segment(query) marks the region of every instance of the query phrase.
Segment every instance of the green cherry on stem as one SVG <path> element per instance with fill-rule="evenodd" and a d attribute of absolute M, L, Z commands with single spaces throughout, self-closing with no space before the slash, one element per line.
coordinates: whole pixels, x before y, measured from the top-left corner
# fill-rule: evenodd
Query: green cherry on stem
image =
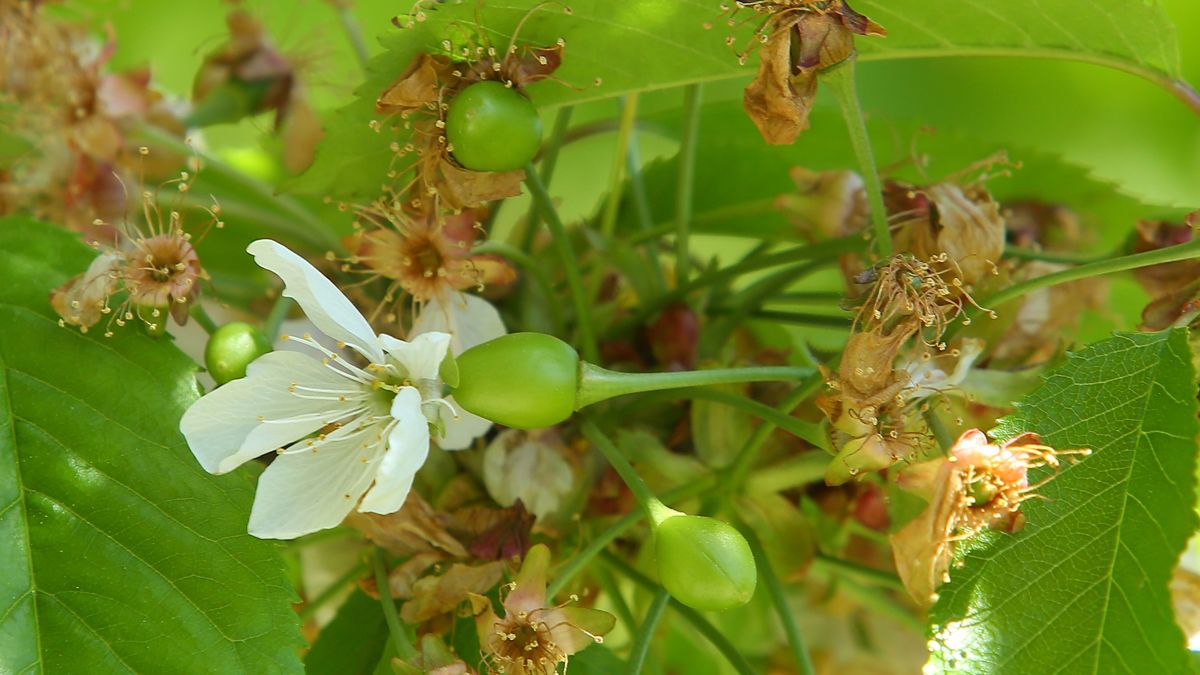
<path fill-rule="evenodd" d="M 211 334 L 205 350 L 205 362 L 209 373 L 219 385 L 245 376 L 248 365 L 257 358 L 271 351 L 271 346 L 264 334 L 251 324 L 241 322 L 231 322 L 222 326 Z"/>
<path fill-rule="evenodd" d="M 613 371 L 582 361 L 572 347 L 556 337 L 538 333 L 516 333 L 500 337 L 467 350 L 457 358 L 458 384 L 451 384 L 456 401 L 471 413 L 513 428 L 542 428 L 561 423 L 582 408 L 620 395 L 712 385 L 768 381 L 800 381 L 812 375 L 812 368 L 757 367 L 650 373 L 628 373 Z"/>
<path fill-rule="evenodd" d="M 743 535 L 728 523 L 712 518 L 685 514 L 669 509 L 656 500 L 657 508 L 653 506 L 655 551 L 660 582 L 675 599 L 692 608 L 707 611 L 723 611 L 744 605 L 751 599 L 757 584 L 757 570 L 752 550 Z"/>
<path fill-rule="evenodd" d="M 446 135 L 454 157 L 462 166 L 473 171 L 505 172 L 519 170 L 534 158 L 541 146 L 543 132 L 541 118 L 531 101 L 520 92 L 499 82 L 486 80 L 471 85 L 462 90 L 450 103 L 446 120 Z"/>
<path fill-rule="evenodd" d="M 570 345 L 550 335 L 526 332 L 507 335 L 468 349 L 457 358 L 458 384 L 453 389 L 455 400 L 468 411 L 497 423 L 514 428 L 541 428 L 555 425 L 569 418 L 574 413 L 579 375 L 579 355 Z"/>

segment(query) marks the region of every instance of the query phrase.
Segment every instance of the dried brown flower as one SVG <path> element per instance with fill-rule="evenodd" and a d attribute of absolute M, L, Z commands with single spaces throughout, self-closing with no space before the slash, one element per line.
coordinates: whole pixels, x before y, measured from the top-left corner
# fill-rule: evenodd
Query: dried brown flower
<path fill-rule="evenodd" d="M 818 71 L 840 64 L 855 55 L 854 35 L 887 36 L 883 28 L 852 9 L 845 0 L 739 0 L 721 7 L 727 13 L 729 26 L 738 26 L 737 15 L 740 10 L 749 10 L 764 17 L 756 27 L 750 44 L 737 54 L 743 64 L 754 45 L 761 44 L 760 56 L 761 62 L 757 75 L 744 92 L 744 107 L 766 141 L 772 144 L 790 144 L 809 126 L 808 117 L 817 88 Z M 732 46 L 736 39 L 730 36 L 726 42 Z"/>
<path fill-rule="evenodd" d="M 1022 527 L 1021 504 L 1034 496 L 1036 490 L 1054 477 L 1061 465 L 1060 457 L 1067 455 L 1088 456 L 1091 451 L 1086 449 L 1058 450 L 1043 444 L 1035 433 L 1023 433 L 1000 444 L 990 443 L 982 430 L 970 429 L 962 434 L 952 448 L 948 457 L 912 467 L 901 475 L 901 485 L 929 496 L 929 505 L 922 513 L 891 537 L 896 565 L 901 579 L 915 600 L 924 604 L 936 599 L 936 588 L 946 581 L 957 543 L 987 529 L 1014 532 Z M 1039 482 L 1030 484 L 1028 470 L 1044 466 L 1052 467 L 1055 473 Z"/>

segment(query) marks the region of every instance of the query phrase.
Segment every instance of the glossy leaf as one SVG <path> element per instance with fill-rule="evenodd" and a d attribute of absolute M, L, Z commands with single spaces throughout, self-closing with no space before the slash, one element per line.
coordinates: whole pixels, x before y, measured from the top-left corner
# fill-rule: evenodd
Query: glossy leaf
<path fill-rule="evenodd" d="M 1128 71 L 1155 82 L 1200 110 L 1200 98 L 1181 81 L 1176 31 L 1160 7 L 1138 0 L 1060 0 L 1052 4 L 1041 0 L 973 0 L 955 3 L 934 3 L 927 0 L 859 0 L 854 8 L 880 22 L 890 31 L 887 38 L 858 39 L 861 60 L 973 56 L 1022 56 L 1080 60 Z M 552 81 L 537 83 L 528 88 L 534 103 L 543 109 L 698 82 L 752 78 L 758 57 L 754 54 L 741 66 L 733 49 L 725 41 L 732 29 L 736 47 L 754 43 L 747 27 L 728 28 L 716 0 L 648 0 L 619 4 L 606 0 L 574 0 L 569 16 L 555 3 L 534 14 L 522 27 L 518 40 L 533 45 L 549 45 L 562 38 L 566 45 L 564 62 Z M 297 190 L 346 198 L 376 192 L 391 163 L 389 122 L 380 131 L 371 129 L 376 98 L 421 51 L 438 51 L 450 24 L 472 26 L 476 5 L 473 1 L 431 5 L 427 19 L 382 37 L 386 51 L 371 62 L 368 80 L 358 89 L 359 99 L 333 117 L 313 168 L 291 186 Z M 489 40 L 501 50 L 537 0 L 487 1 L 480 13 Z M 735 21 L 756 24 L 762 19 L 745 9 Z"/>
<path fill-rule="evenodd" d="M 0 221 L 0 270 L 6 281 L 0 288 L 0 519 L 0 672 L 229 672 L 282 673 L 300 671 L 298 621 L 290 606 L 294 598 L 275 545 L 245 534 L 252 489 L 244 473 L 215 478 L 201 470 L 177 430 L 182 411 L 196 398 L 195 365 L 166 339 L 148 339 L 131 326 L 108 339 L 59 326 L 47 302 L 48 291 L 87 265 L 94 252 L 63 230 L 12 216 Z"/>
<path fill-rule="evenodd" d="M 1034 430 L 1055 448 L 1092 448 L 1093 454 L 1076 465 L 1067 465 L 1058 477 L 1037 491 L 1045 497 L 1025 502 L 1026 527 L 1019 534 L 981 537 L 972 545 L 961 569 L 954 569 L 931 614 L 934 672 L 975 673 L 1191 673 L 1185 636 L 1175 624 L 1168 584 L 1179 556 L 1197 524 L 1195 501 L 1196 380 L 1186 330 L 1152 334 L 1121 334 L 1071 356 L 995 430 L 999 439 Z M 1045 468 L 1031 481 L 1047 476 Z"/>

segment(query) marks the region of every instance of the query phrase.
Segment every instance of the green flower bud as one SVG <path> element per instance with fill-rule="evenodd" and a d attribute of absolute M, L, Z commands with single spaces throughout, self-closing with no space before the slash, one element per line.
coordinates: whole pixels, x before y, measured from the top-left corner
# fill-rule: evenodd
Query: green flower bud
<path fill-rule="evenodd" d="M 679 514 L 660 519 L 655 528 L 655 546 L 660 582 L 675 599 L 696 610 L 723 611 L 745 605 L 753 596 L 757 581 L 757 572 L 753 554 L 745 538 L 733 527 L 722 521 L 707 517 Z"/>
<path fill-rule="evenodd" d="M 539 333 L 514 333 L 476 346 L 462 353 L 457 359 L 459 383 L 453 390 L 454 399 L 467 411 L 506 426 L 517 428 L 542 428 L 555 425 L 567 419 L 575 412 L 580 365 L 578 354 L 570 345 L 552 336 Z"/>
<path fill-rule="evenodd" d="M 205 361 L 209 373 L 219 385 L 245 376 L 247 367 L 253 360 L 271 351 L 271 345 L 265 336 L 255 326 L 242 322 L 230 322 L 220 327 L 210 336 L 205 352 Z"/>

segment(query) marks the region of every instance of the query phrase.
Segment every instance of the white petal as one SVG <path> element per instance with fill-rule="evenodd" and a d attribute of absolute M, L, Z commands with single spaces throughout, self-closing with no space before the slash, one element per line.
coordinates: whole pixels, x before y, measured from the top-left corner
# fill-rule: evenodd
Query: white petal
<path fill-rule="evenodd" d="M 315 452 L 307 451 L 279 456 L 264 472 L 259 480 L 248 528 L 250 534 L 259 538 L 290 539 L 338 525 L 351 510 L 370 485 L 378 465 L 378 460 L 383 451 L 383 444 L 376 439 L 383 425 L 376 425 L 365 432 L 315 443 Z"/>
<path fill-rule="evenodd" d="M 412 341 L 404 341 L 385 334 L 379 336 L 380 342 L 384 349 L 404 366 L 410 379 L 415 380 L 437 380 L 440 366 L 445 357 L 450 345 L 450 335 L 440 332 L 431 332 L 416 336 Z"/>
<path fill-rule="evenodd" d="M 382 363 L 383 355 L 375 333 L 362 315 L 337 287 L 304 259 L 277 242 L 270 240 L 258 240 L 247 246 L 247 251 L 253 255 L 258 265 L 277 274 L 284 281 L 283 295 L 295 299 L 307 316 L 322 333 L 354 347 L 373 363 Z"/>
<path fill-rule="evenodd" d="M 487 433 L 493 425 L 491 421 L 464 410 L 454 399 L 452 395 L 444 399 L 453 409 L 453 413 L 443 405 L 439 409 L 439 414 L 444 432 L 442 436 L 436 440 L 439 447 L 445 450 L 461 450 L 469 447 L 475 439 Z"/>
<path fill-rule="evenodd" d="M 255 457 L 306 436 L 353 407 L 354 403 L 301 398 L 288 391 L 291 384 L 323 389 L 350 389 L 356 384 L 336 374 L 312 357 L 292 352 L 270 352 L 251 363 L 244 378 L 232 381 L 201 398 L 186 411 L 180 422 L 180 429 L 199 462 L 209 473 L 224 473 Z M 299 421 L 273 422 L 268 421 L 300 417 Z"/>
<path fill-rule="evenodd" d="M 421 396 L 417 389 L 410 387 L 402 387 L 393 401 L 391 414 L 396 423 L 389 436 L 387 449 L 375 477 L 375 483 L 364 498 L 358 510 L 383 514 L 393 513 L 401 508 L 410 490 L 416 473 L 424 463 L 428 453 L 430 437 L 428 423 L 421 410 Z"/>
<path fill-rule="evenodd" d="M 452 335 L 451 351 L 455 356 L 472 347 L 504 335 L 507 331 L 499 314 L 495 307 L 485 299 L 473 295 L 458 292 L 450 294 L 446 303 L 434 298 L 423 307 L 412 328 L 413 335 L 434 331 L 448 332 Z"/>

